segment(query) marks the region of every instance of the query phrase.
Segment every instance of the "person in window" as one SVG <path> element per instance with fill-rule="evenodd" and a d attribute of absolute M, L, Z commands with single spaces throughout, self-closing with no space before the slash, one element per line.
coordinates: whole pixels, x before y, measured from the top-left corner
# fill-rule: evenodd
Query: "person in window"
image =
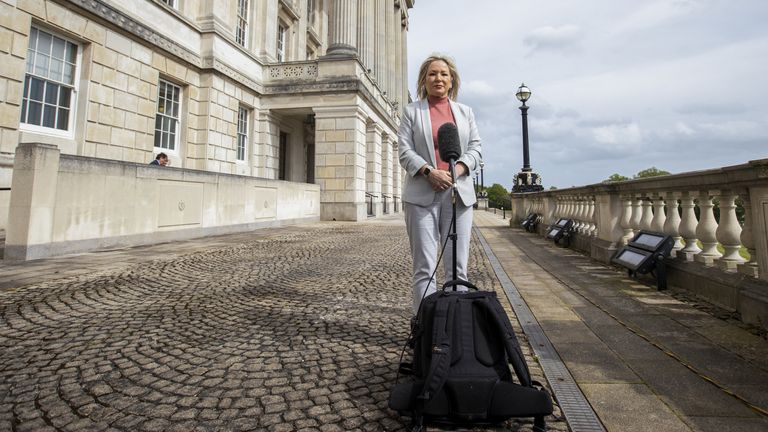
<path fill-rule="evenodd" d="M 152 162 L 150 162 L 150 165 L 154 165 L 167 166 L 169 162 L 168 156 L 163 152 L 160 152 Z"/>
<path fill-rule="evenodd" d="M 470 173 L 479 165 L 481 158 L 481 142 L 472 109 L 465 105 L 456 102 L 460 83 L 459 73 L 452 58 L 442 55 L 434 54 L 426 59 L 420 67 L 417 86 L 418 100 L 406 106 L 402 115 L 398 138 L 400 164 L 406 172 L 403 196 L 405 219 L 413 262 L 412 294 L 413 298 L 413 314 L 417 314 L 421 299 L 436 291 L 436 281 L 431 277 L 436 268 L 438 257 L 442 246 L 450 233 L 452 214 L 451 189 L 453 184 L 448 161 L 441 160 L 438 150 L 437 131 L 444 123 L 452 123 L 457 127 L 461 150 L 461 155 L 455 166 L 457 190 L 456 222 L 457 240 L 457 279 L 467 280 L 467 267 L 472 220 L 472 205 L 477 202 Z M 452 248 L 448 243 L 443 259 L 445 280 L 453 279 Z"/>

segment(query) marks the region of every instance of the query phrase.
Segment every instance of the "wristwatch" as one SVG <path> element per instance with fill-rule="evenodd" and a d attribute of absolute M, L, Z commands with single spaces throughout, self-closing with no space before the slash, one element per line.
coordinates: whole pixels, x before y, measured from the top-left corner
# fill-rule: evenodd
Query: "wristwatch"
<path fill-rule="evenodd" d="M 426 177 L 428 177 L 430 173 L 432 168 L 428 166 L 424 169 L 423 174 Z"/>

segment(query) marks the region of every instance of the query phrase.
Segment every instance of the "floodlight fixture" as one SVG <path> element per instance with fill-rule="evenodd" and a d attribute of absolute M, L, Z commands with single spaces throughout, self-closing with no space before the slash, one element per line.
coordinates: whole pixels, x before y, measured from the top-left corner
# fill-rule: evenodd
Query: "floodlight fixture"
<path fill-rule="evenodd" d="M 658 290 L 664 290 L 667 288 L 665 259 L 669 256 L 674 246 L 674 241 L 671 236 L 662 233 L 640 230 L 629 243 L 616 253 L 611 262 L 626 268 L 630 277 L 640 274 L 650 273 L 656 277 Z"/>
<path fill-rule="evenodd" d="M 561 240 L 565 240 L 565 246 L 568 246 L 569 244 L 574 222 L 572 219 L 560 218 L 556 223 L 552 225 L 547 229 L 547 233 L 546 238 L 553 240 L 557 245 Z"/>
<path fill-rule="evenodd" d="M 530 213 L 526 218 L 522 220 L 521 225 L 526 231 L 530 232 L 534 232 L 538 223 L 539 214 L 534 213 Z"/>

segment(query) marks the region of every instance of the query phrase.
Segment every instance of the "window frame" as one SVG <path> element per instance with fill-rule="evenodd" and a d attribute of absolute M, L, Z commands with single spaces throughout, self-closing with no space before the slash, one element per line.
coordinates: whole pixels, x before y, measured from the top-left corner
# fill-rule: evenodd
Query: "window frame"
<path fill-rule="evenodd" d="M 160 2 L 174 9 L 178 10 L 178 4 L 177 0 L 157 0 Z"/>
<path fill-rule="evenodd" d="M 276 58 L 278 62 L 285 62 L 287 55 L 287 35 L 289 27 L 285 25 L 282 21 L 278 21 L 277 33 L 276 52 Z"/>
<path fill-rule="evenodd" d="M 236 157 L 235 159 L 237 163 L 245 163 L 248 159 L 248 153 L 250 138 L 250 120 L 252 109 L 246 106 L 240 105 L 238 109 L 236 140 Z M 240 158 L 241 151 L 242 149 L 242 158 Z"/>
<path fill-rule="evenodd" d="M 155 152 L 161 151 L 178 156 L 180 151 L 182 128 L 183 104 L 183 97 L 184 87 L 170 80 L 161 77 L 158 79 L 157 94 L 157 98 L 155 118 L 155 123 L 153 139 L 153 148 Z M 155 145 L 158 132 L 157 125 L 157 118 L 159 115 L 167 118 L 171 118 L 175 120 L 176 126 L 173 143 L 173 148 L 167 147 L 159 147 Z M 165 114 L 160 112 L 161 85 L 163 83 L 178 89 L 178 95 L 177 106 L 178 117 L 174 118 Z M 159 133 L 171 133 L 161 129 Z M 162 146 L 162 137 L 160 143 Z"/>
<path fill-rule="evenodd" d="M 74 64 L 74 72 L 72 76 L 72 84 L 68 84 L 62 81 L 57 81 L 31 72 L 27 71 L 25 65 L 24 79 L 22 86 L 22 97 L 19 115 L 19 131 L 73 139 L 75 134 L 80 82 L 84 47 L 82 43 L 42 26 L 31 24 L 30 29 L 30 41 L 33 31 L 42 32 L 65 41 L 65 43 L 70 43 L 77 48 Z M 66 87 L 72 90 L 69 99 L 69 115 L 66 130 L 25 122 L 21 114 L 28 114 L 28 104 L 26 110 L 24 105 L 29 103 L 28 93 L 26 85 L 27 77 L 33 77 L 44 81 L 44 93 L 48 83 L 56 84 L 58 88 Z M 31 50 L 28 40 L 26 64 L 30 61 L 29 54 Z M 43 95 L 42 105 L 52 105 L 46 103 Z M 34 54 L 38 53 L 35 48 Z M 43 119 L 44 113 L 40 114 Z M 59 108 L 58 104 L 54 106 Z"/>
<path fill-rule="evenodd" d="M 235 37 L 236 43 L 245 48 L 248 48 L 249 26 L 249 0 L 237 0 L 237 23 L 235 33 Z"/>

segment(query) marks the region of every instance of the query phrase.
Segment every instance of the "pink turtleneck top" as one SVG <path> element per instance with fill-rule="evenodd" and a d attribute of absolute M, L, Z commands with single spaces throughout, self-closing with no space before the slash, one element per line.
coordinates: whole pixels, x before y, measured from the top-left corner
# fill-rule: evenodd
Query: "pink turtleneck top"
<path fill-rule="evenodd" d="M 435 158 L 437 162 L 436 168 L 440 170 L 449 170 L 449 163 L 440 159 L 438 147 L 438 131 L 439 127 L 446 123 L 451 123 L 455 124 L 455 120 L 453 115 L 448 97 L 440 98 L 429 96 L 428 99 L 430 119 L 432 127 L 432 134 L 434 146 Z"/>

